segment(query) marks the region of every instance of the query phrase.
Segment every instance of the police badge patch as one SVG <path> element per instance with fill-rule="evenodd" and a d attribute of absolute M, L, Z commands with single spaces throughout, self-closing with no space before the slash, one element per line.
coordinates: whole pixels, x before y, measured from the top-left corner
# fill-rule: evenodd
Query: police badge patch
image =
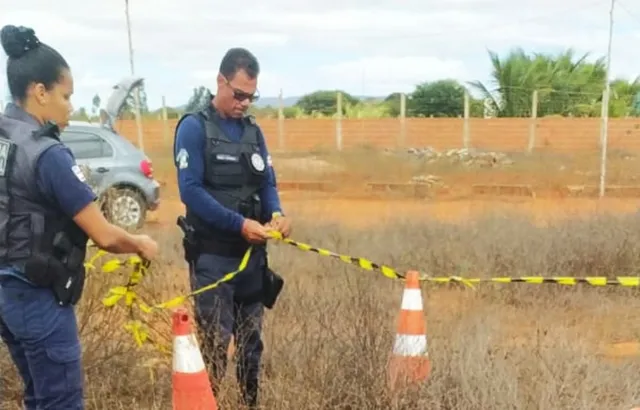
<path fill-rule="evenodd" d="M 6 139 L 0 137 L 0 177 L 5 177 L 7 173 L 7 169 L 10 165 L 10 158 L 12 150 L 11 150 L 13 143 Z"/>
<path fill-rule="evenodd" d="M 180 170 L 188 168 L 188 160 L 189 156 L 187 151 L 183 148 L 181 149 L 180 149 L 176 157 L 176 162 Z"/>
<path fill-rule="evenodd" d="M 257 153 L 253 153 L 251 156 L 251 163 L 253 167 L 256 171 L 260 172 L 264 171 L 265 167 L 265 164 L 264 160 L 261 155 Z"/>

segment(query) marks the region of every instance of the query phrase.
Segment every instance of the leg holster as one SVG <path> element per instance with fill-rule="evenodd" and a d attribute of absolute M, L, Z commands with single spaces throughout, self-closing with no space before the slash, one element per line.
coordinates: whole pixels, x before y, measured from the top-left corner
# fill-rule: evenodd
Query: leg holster
<path fill-rule="evenodd" d="M 272 309 L 275 304 L 280 293 L 284 285 L 284 281 L 282 277 L 272 270 L 266 265 L 263 276 L 263 303 L 266 308 Z"/>
<path fill-rule="evenodd" d="M 194 228 L 189 224 L 183 216 L 179 216 L 177 220 L 177 224 L 183 232 L 184 236 L 182 241 L 185 254 L 185 259 L 192 267 L 201 253 L 210 253 L 227 257 L 242 257 L 248 248 L 248 245 L 243 243 L 229 242 L 213 239 L 204 240 L 197 235 Z M 263 284 L 261 291 L 257 294 L 236 301 L 237 303 L 248 304 L 262 302 L 267 309 L 272 309 L 284 285 L 284 281 L 282 277 L 269 268 L 265 259 L 262 282 Z M 260 249 L 259 251 L 263 253 L 266 260 L 266 250 Z"/>

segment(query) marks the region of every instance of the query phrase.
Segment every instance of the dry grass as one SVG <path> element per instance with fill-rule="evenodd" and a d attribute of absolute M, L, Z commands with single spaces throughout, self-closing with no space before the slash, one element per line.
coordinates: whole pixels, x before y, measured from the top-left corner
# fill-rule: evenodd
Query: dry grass
<path fill-rule="evenodd" d="M 527 155 L 520 153 L 506 153 L 514 164 L 491 167 L 477 165 L 468 167 L 444 159 L 433 162 L 402 151 L 386 152 L 364 146 L 360 146 L 341 152 L 322 150 L 303 152 L 282 152 L 273 154 L 274 164 L 279 182 L 300 181 L 330 181 L 336 184 L 341 196 L 366 193 L 366 182 L 408 183 L 416 176 L 437 176 L 453 196 L 469 196 L 473 184 L 526 184 L 532 186 L 538 197 L 556 197 L 564 191 L 567 185 L 585 185 L 597 187 L 600 179 L 600 153 L 596 151 L 587 151 L 570 154 L 538 153 Z M 608 156 L 606 180 L 607 186 L 622 185 L 639 186 L 640 162 L 637 153 L 611 149 Z M 148 153 L 154 163 L 156 178 L 164 183 L 163 192 L 169 195 L 177 195 L 175 170 L 170 156 L 171 148 L 158 146 Z M 443 191 L 435 195 L 443 196 Z"/>
<path fill-rule="evenodd" d="M 349 180 L 407 182 L 414 176 L 431 174 L 443 177 L 445 183 L 454 185 L 458 183 L 498 183 L 529 184 L 545 188 L 561 186 L 567 184 L 595 184 L 599 183 L 600 163 L 600 151 L 583 151 L 570 154 L 539 152 L 529 155 L 518 152 L 504 152 L 514 164 L 493 167 L 479 166 L 465 167 L 444 159 L 432 162 L 404 151 L 386 152 L 368 147 L 360 147 L 342 152 L 328 151 L 317 151 L 312 154 L 314 158 L 325 161 L 329 164 L 342 170 L 335 172 L 318 172 L 308 173 L 301 169 L 287 174 L 288 169 L 278 169 L 284 179 L 329 179 L 341 181 L 345 178 Z M 640 164 L 636 153 L 613 149 L 608 153 L 607 172 L 607 183 L 612 184 L 637 184 L 637 176 L 636 172 L 640 171 Z M 302 157 L 301 154 L 289 153 L 276 156 L 276 168 L 280 158 Z"/>
<path fill-rule="evenodd" d="M 286 278 L 285 290 L 274 310 L 267 313 L 264 336 L 265 343 L 262 400 L 265 409 L 628 409 L 640 401 L 640 358 L 606 356 L 611 343 L 637 340 L 640 335 L 638 289 L 627 289 L 522 285 L 483 285 L 474 291 L 455 285 L 424 285 L 433 373 L 429 381 L 417 389 L 392 398 L 385 389 L 385 366 L 392 344 L 403 284 L 324 257 L 276 244 L 271 247 L 272 266 Z M 359 232 L 334 225 L 319 226 L 309 220 L 297 221 L 295 238 L 344 253 L 368 257 L 401 269 L 417 268 L 433 275 L 619 275 L 636 274 L 640 257 L 640 216 L 615 217 L 608 216 L 536 226 L 520 215 L 493 215 L 464 224 L 448 225 L 438 221 L 398 222 Z M 170 359 L 149 348 L 138 349 L 120 327 L 127 315 L 120 309 L 106 311 L 99 302 L 111 284 L 124 282 L 124 276 L 92 275 L 79 310 L 87 381 L 88 409 L 170 409 Z M 166 229 L 153 233 L 163 241 L 161 256 L 140 291 L 159 301 L 186 289 L 187 277 L 175 234 L 167 235 Z M 3 409 L 16 409 L 22 388 L 5 353 L 0 362 L 5 387 Z M 226 408 L 239 408 L 231 366 L 218 401 Z M 162 343 L 171 343 L 167 315 L 150 318 L 155 338 Z"/>

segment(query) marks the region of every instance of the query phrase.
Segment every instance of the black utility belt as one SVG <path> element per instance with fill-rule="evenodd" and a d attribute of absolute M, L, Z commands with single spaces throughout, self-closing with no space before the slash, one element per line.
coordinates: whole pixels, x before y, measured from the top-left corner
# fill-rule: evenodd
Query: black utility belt
<path fill-rule="evenodd" d="M 266 308 L 272 309 L 284 285 L 284 281 L 282 277 L 268 267 L 266 260 L 262 268 L 262 289 L 255 294 L 235 301 L 236 303 L 245 304 L 250 304 L 258 302 L 262 302 Z M 218 241 L 209 239 L 209 240 L 198 240 L 197 249 L 190 250 L 189 248 L 185 248 L 187 255 L 187 261 L 192 262 L 196 260 L 200 254 L 213 254 L 218 256 L 227 257 L 242 258 L 246 252 L 250 245 L 243 243 Z M 258 250 L 264 252 L 264 248 Z M 186 241 L 184 245 L 188 246 Z"/>
<path fill-rule="evenodd" d="M 243 242 L 230 242 L 212 239 L 198 239 L 197 242 L 198 253 L 212 254 L 224 257 L 236 258 L 242 258 L 250 247 L 249 243 Z"/>
<path fill-rule="evenodd" d="M 60 306 L 75 305 L 80 299 L 84 288 L 85 274 L 84 265 L 74 270 L 67 268 L 61 261 L 50 255 L 36 253 L 25 263 L 24 276 L 35 285 L 41 287 L 51 289 L 54 294 L 57 301 Z"/>

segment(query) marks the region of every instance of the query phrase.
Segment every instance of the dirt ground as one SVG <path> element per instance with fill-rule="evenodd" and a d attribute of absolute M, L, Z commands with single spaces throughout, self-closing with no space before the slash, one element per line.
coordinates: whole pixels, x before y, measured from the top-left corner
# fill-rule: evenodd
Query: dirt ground
<path fill-rule="evenodd" d="M 636 289 L 515 285 L 479 286 L 476 291 L 460 286 L 425 286 L 423 292 L 434 371 L 431 382 L 419 394 L 423 404 L 392 407 L 376 400 L 383 390 L 381 370 L 392 339 L 403 285 L 325 257 L 274 244 L 269 252 L 272 266 L 287 277 L 287 288 L 277 309 L 266 317 L 265 336 L 268 351 L 265 368 L 267 408 L 364 408 L 379 409 L 429 408 L 452 409 L 510 408 L 569 408 L 574 409 L 629 408 L 640 402 L 640 388 L 634 380 L 640 368 L 640 328 L 634 311 L 640 308 Z M 419 269 L 435 276 L 521 276 L 536 275 L 609 276 L 634 274 L 640 257 L 640 218 L 634 218 L 639 198 L 571 198 L 561 191 L 568 185 L 598 185 L 599 158 L 594 151 L 587 155 L 511 157 L 512 165 L 489 163 L 471 166 L 447 160 L 432 162 L 417 157 L 371 150 L 347 152 L 288 153 L 273 155 L 285 212 L 294 219 L 293 239 L 344 254 L 364 257 L 401 269 Z M 163 183 L 161 207 L 149 215 L 148 230 L 162 239 L 163 259 L 149 290 L 163 300 L 186 289 L 186 273 L 175 220 L 183 211 L 175 183 L 175 171 L 164 147 L 152 155 L 157 177 Z M 405 194 L 366 191 L 363 187 L 376 182 L 407 183 L 416 177 L 435 176 L 450 189 L 417 199 Z M 633 186 L 640 172 L 640 163 L 633 155 L 611 155 L 606 183 Z M 537 195 L 514 196 L 478 195 L 472 191 L 475 184 L 524 184 L 533 186 Z M 339 184 L 338 190 L 291 188 L 301 182 Z M 232 390 L 225 390 L 221 402 L 232 403 Z M 158 336 L 167 339 L 168 330 L 159 331 Z M 576 216 L 589 220 L 577 223 Z"/>
<path fill-rule="evenodd" d="M 640 308 L 636 289 L 518 285 L 482 285 L 473 290 L 457 285 L 424 285 L 423 294 L 433 371 L 431 382 L 419 393 L 418 404 L 392 407 L 376 400 L 383 390 L 385 359 L 393 339 L 403 285 L 326 257 L 275 244 L 270 246 L 270 264 L 286 278 L 287 287 L 275 311 L 266 315 L 265 400 L 268 408 L 341 408 L 401 409 L 408 408 L 474 409 L 487 408 L 630 408 L 640 402 L 636 381 L 631 381 L 640 368 L 640 328 L 634 311 Z M 419 269 L 435 276 L 527 276 L 531 275 L 606 276 L 634 274 L 640 254 L 640 235 L 635 227 L 638 198 L 573 198 L 549 195 L 542 197 L 479 195 L 438 195 L 422 198 L 361 192 L 354 196 L 356 188 L 327 192 L 283 189 L 280 193 L 285 212 L 294 219 L 293 239 L 341 253 L 368 258 L 398 269 Z M 583 180 L 564 178 L 545 164 L 506 170 L 471 170 L 439 166 L 403 165 L 398 160 L 379 157 L 374 160 L 360 153 L 323 158 L 333 166 L 307 160 L 276 158 L 282 186 L 289 181 L 338 181 L 355 187 L 377 181 L 406 182 L 413 175 L 440 175 L 449 187 L 469 187 L 479 182 L 519 183 L 523 181 L 549 186 L 578 182 L 597 182 L 593 175 Z M 87 408 L 102 409 L 115 402 L 114 390 L 123 396 L 111 408 L 168 409 L 171 360 L 123 344 L 119 357 L 102 348 L 106 324 L 122 318 L 89 303 L 104 296 L 106 286 L 94 283 L 83 304 L 84 342 L 88 347 L 89 377 L 97 377 L 109 368 L 129 372 L 119 376 L 122 385 L 91 383 L 95 403 Z M 183 294 L 189 284 L 175 219 L 184 212 L 175 183 L 174 170 L 156 156 L 156 177 L 163 183 L 161 208 L 149 214 L 146 230 L 160 240 L 162 259 L 141 291 L 157 302 Z M 171 343 L 167 315 L 146 318 L 153 337 L 167 344 Z M 234 408 L 236 394 L 232 382 L 225 382 L 219 401 Z M 128 387 L 153 369 L 158 388 L 143 383 L 135 392 Z M 630 184 L 635 170 L 619 166 L 620 174 Z M 607 216 L 631 216 L 625 220 L 606 220 Z M 550 229 L 538 229 L 519 215 Z M 568 223 L 577 216 L 590 221 Z M 575 169 L 593 168 L 590 163 Z M 598 396 L 596 389 L 610 392 Z M 14 397 L 20 393 L 14 382 Z"/>
<path fill-rule="evenodd" d="M 559 408 L 593 410 L 605 408 L 629 409 L 640 402 L 637 374 L 640 370 L 640 328 L 636 313 L 640 307 L 637 289 L 519 285 L 485 285 L 474 290 L 458 285 L 425 285 L 423 289 L 432 369 L 431 381 L 419 390 L 416 403 L 389 405 L 384 386 L 385 361 L 395 336 L 395 325 L 403 289 L 402 284 L 319 255 L 276 244 L 270 249 L 270 264 L 286 278 L 287 286 L 275 310 L 266 314 L 264 392 L 266 408 L 291 409 L 418 409 Z M 324 154 L 302 160 L 293 154 L 274 157 L 281 186 L 291 181 L 335 181 L 347 188 L 336 192 L 280 191 L 285 212 L 295 220 L 292 238 L 341 253 L 364 257 L 401 269 L 420 269 L 433 275 L 524 276 L 532 275 L 607 276 L 635 274 L 640 256 L 640 215 L 635 218 L 640 198 L 590 199 L 554 195 L 555 189 L 567 184 L 598 184 L 597 157 L 555 158 L 544 160 L 516 158 L 513 166 L 499 169 L 428 163 L 364 151 L 352 153 Z M 105 310 L 100 301 L 110 287 L 125 284 L 128 272 L 92 276 L 79 310 L 88 382 L 88 409 L 170 409 L 171 358 L 162 356 L 152 349 L 139 350 L 120 326 L 130 313 L 120 309 Z M 157 303 L 187 292 L 188 279 L 175 218 L 184 212 L 175 183 L 175 171 L 162 146 L 153 157 L 156 178 L 162 182 L 162 202 L 158 210 L 150 213 L 145 231 L 157 238 L 162 251 L 158 261 L 140 288 L 140 293 Z M 403 195 L 356 192 L 370 182 L 407 182 L 416 175 L 435 175 L 460 195 L 433 195 L 418 199 Z M 475 195 L 468 190 L 476 183 L 531 184 L 548 192 L 543 197 Z M 0 384 L 7 386 L 0 409 L 18 409 L 22 388 L 6 354 L 0 356 Z M 640 171 L 640 161 L 621 156 L 611 162 L 608 182 L 632 185 Z M 168 315 L 140 316 L 159 343 L 171 344 Z M 219 399 L 223 408 L 237 408 L 233 384 L 225 381 Z M 584 222 L 568 221 L 578 216 L 589 220 Z M 515 215 L 527 217 L 537 225 Z"/>
<path fill-rule="evenodd" d="M 495 197 L 454 200 L 365 199 L 348 199 L 327 195 L 298 192 L 282 192 L 281 197 L 285 210 L 294 220 L 315 221 L 324 224 L 329 223 L 344 227 L 365 229 L 373 227 L 377 224 L 392 223 L 423 222 L 427 220 L 436 220 L 459 223 L 463 223 L 488 214 L 511 216 L 518 214 L 532 218 L 535 223 L 542 225 L 570 217 L 590 218 L 599 215 L 620 215 L 637 213 L 638 201 L 634 199 L 623 199 L 615 198 L 593 199 L 560 198 L 556 199 L 508 198 Z M 166 199 L 159 210 L 150 214 L 148 223 L 152 226 L 162 227 L 175 225 L 175 218 L 185 210 L 177 197 L 173 196 Z M 640 356 L 640 344 L 632 340 L 602 342 L 599 353 L 611 358 L 618 358 L 628 356 Z M 431 309 L 436 311 L 451 310 L 464 305 L 465 296 L 458 291 L 441 290 L 432 294 Z M 532 329 L 522 325 L 520 331 L 524 334 L 531 333 Z M 578 319 L 581 315 L 578 309 L 568 313 Z M 603 328 L 607 328 L 608 324 L 602 323 Z M 517 336 L 513 341 L 517 343 Z"/>
<path fill-rule="evenodd" d="M 629 214 L 637 212 L 640 201 L 633 199 L 607 198 L 601 199 L 577 199 L 573 198 L 553 199 L 543 199 L 485 198 L 433 201 L 401 199 L 347 199 L 325 195 L 313 195 L 291 192 L 281 193 L 282 204 L 285 210 L 292 218 L 315 219 L 319 221 L 366 228 L 382 221 L 431 219 L 462 222 L 489 213 L 497 213 L 520 214 L 532 217 L 538 222 L 542 223 L 572 216 L 588 217 L 600 214 Z M 183 204 L 175 196 L 164 200 L 158 210 L 149 214 L 149 225 L 168 225 L 175 224 L 176 217 L 184 212 Z"/>

